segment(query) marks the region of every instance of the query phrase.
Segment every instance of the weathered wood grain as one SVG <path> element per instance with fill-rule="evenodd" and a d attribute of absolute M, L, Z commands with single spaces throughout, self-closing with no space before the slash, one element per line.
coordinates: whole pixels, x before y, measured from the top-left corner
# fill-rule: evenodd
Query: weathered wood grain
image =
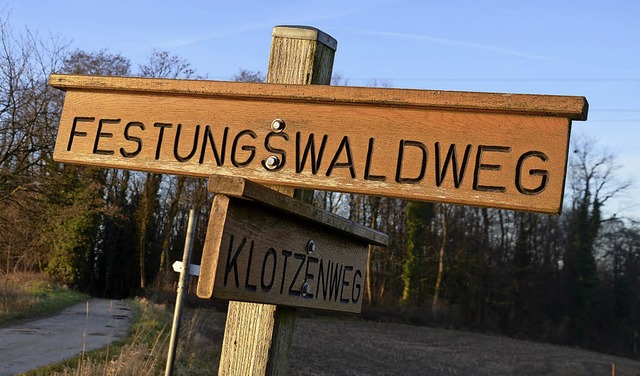
<path fill-rule="evenodd" d="M 306 218 L 302 219 L 259 202 L 238 198 L 220 198 L 225 196 L 218 194 L 214 203 L 214 215 L 217 219 L 221 207 L 226 207 L 226 217 L 216 225 L 223 228 L 208 233 L 198 287 L 198 296 L 202 298 L 215 298 L 294 307 L 300 307 L 358 313 L 361 309 L 367 261 L 367 243 L 362 239 Z M 219 244 L 219 252 L 209 246 Z M 214 282 L 213 289 L 208 285 Z"/>
<path fill-rule="evenodd" d="M 557 213 L 561 210 L 571 119 L 565 117 L 499 112 L 489 112 L 358 105 L 347 106 L 325 103 L 292 101 L 270 102 L 258 100 L 180 96 L 143 93 L 72 90 L 67 93 L 54 155 L 56 161 L 196 176 L 224 175 L 244 177 L 259 183 L 285 185 L 290 187 L 329 190 L 549 213 Z M 271 132 L 271 121 L 282 118 L 287 126 L 281 133 Z M 275 168 L 267 168 L 268 157 L 279 158 Z"/>
<path fill-rule="evenodd" d="M 384 246 L 388 245 L 389 237 L 383 233 L 358 224 L 354 222 L 278 192 L 264 186 L 239 177 L 219 176 L 210 176 L 209 181 L 209 191 L 245 199 L 257 201 L 263 205 L 270 207 L 283 215 L 293 216 L 300 219 L 313 222 L 324 231 L 329 231 L 341 233 L 350 237 L 358 239 L 364 243 Z"/>
<path fill-rule="evenodd" d="M 225 226 L 229 204 L 229 198 L 225 195 L 215 195 L 212 204 L 211 212 L 209 218 L 205 240 L 203 247 L 196 293 L 198 297 L 206 299 L 213 297 L 213 291 L 215 276 L 218 269 L 219 251 L 221 248 L 223 233 Z"/>
<path fill-rule="evenodd" d="M 219 369 L 219 375 L 286 375 L 288 368 L 296 316 L 295 309 L 273 305 L 230 301 Z M 315 35 L 309 35 L 309 27 L 275 27 L 273 31 L 267 78 L 268 82 L 277 82 L 289 84 L 305 84 L 328 85 L 330 81 L 334 53 L 336 48 L 335 40 L 318 30 Z M 292 196 L 294 192 L 293 187 L 272 186 L 272 188 Z M 312 54 L 299 52 L 306 50 L 312 50 L 317 52 Z M 292 75 L 286 72 L 290 69 L 298 72 Z M 285 28 L 286 35 L 279 34 Z"/>
<path fill-rule="evenodd" d="M 342 107 L 363 106 L 411 108 L 421 110 L 466 111 L 473 112 L 519 114 L 526 115 L 563 117 L 573 120 L 587 120 L 588 104 L 585 98 L 580 96 L 539 95 L 524 94 L 451 91 L 335 86 L 316 86 L 286 85 L 281 76 L 289 72 L 284 72 L 278 76 L 278 83 L 248 83 L 196 80 L 185 80 L 68 75 L 52 74 L 49 80 L 50 85 L 68 92 L 75 91 L 115 92 L 160 95 L 168 95 L 249 101 L 328 104 Z M 306 81 L 307 77 L 304 73 L 297 73 L 294 78 Z M 288 65 L 288 67 L 309 67 L 310 62 L 306 64 Z"/>

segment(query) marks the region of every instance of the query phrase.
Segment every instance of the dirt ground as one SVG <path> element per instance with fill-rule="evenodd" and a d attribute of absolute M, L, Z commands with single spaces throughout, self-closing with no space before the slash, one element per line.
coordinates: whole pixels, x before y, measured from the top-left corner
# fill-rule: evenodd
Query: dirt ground
<path fill-rule="evenodd" d="M 296 375 L 519 375 L 612 375 L 612 364 L 615 364 L 615 375 L 640 375 L 640 362 L 618 357 L 576 349 L 472 333 L 395 324 L 321 318 L 309 319 L 297 320 L 291 364 L 291 374 Z"/>
<path fill-rule="evenodd" d="M 572 348 L 512 339 L 504 337 L 416 326 L 320 316 L 312 318 L 297 318 L 290 363 L 289 374 L 297 376 L 307 375 L 316 376 L 334 375 L 339 376 L 391 375 L 395 376 L 440 375 L 457 375 L 526 376 L 551 375 L 566 376 L 573 375 L 640 376 L 640 361 Z M 213 333 L 221 342 L 224 330 L 224 313 L 207 313 L 207 319 L 215 328 Z M 611 370 L 615 366 L 615 375 Z"/>

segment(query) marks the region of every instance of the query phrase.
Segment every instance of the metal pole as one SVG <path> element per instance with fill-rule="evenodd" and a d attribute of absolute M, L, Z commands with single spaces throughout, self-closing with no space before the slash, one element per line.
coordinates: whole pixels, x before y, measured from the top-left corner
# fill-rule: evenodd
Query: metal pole
<path fill-rule="evenodd" d="M 190 276 L 189 272 L 192 247 L 194 232 L 195 222 L 197 222 L 197 214 L 194 209 L 190 209 L 189 215 L 188 226 L 182 261 L 183 267 L 180 273 L 177 291 L 176 303 L 174 313 L 170 341 L 169 350 L 167 358 L 167 362 L 165 372 L 165 376 L 171 376 L 173 373 L 173 369 L 179 332 L 179 328 L 184 300 L 185 289 L 188 289 Z"/>

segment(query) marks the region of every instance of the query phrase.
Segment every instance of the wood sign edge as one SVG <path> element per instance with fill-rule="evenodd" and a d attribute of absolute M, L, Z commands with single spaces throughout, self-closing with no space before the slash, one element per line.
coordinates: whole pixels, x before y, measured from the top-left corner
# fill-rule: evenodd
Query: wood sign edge
<path fill-rule="evenodd" d="M 113 77 L 51 74 L 49 81 L 50 86 L 63 90 L 90 90 L 173 94 L 271 101 L 288 101 L 321 102 L 334 104 L 355 105 L 397 106 L 404 107 L 519 114 L 562 117 L 582 121 L 587 120 L 588 102 L 584 96 L 541 95 L 428 90 L 379 88 L 315 85 L 296 85 L 198 80 L 162 79 L 131 77 Z"/>

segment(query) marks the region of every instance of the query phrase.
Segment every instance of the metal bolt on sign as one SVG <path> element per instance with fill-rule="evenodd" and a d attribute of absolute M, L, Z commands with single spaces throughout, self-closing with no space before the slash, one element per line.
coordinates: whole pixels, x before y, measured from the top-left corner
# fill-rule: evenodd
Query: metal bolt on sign
<path fill-rule="evenodd" d="M 310 289 L 310 285 L 306 282 L 305 282 L 302 287 L 301 294 L 302 297 L 307 297 L 309 295 Z"/>
<path fill-rule="evenodd" d="M 276 156 L 270 156 L 266 159 L 265 163 L 265 167 L 269 170 L 274 170 L 278 167 L 280 163 L 280 159 Z"/>
<path fill-rule="evenodd" d="M 307 250 L 308 254 L 311 254 L 315 252 L 316 250 L 316 246 L 314 241 L 313 240 L 309 240 L 307 246 Z"/>
<path fill-rule="evenodd" d="M 284 121 L 285 120 L 279 119 L 281 118 L 277 118 L 272 121 L 271 126 L 272 131 L 279 133 L 283 131 L 285 129 L 286 125 Z"/>

